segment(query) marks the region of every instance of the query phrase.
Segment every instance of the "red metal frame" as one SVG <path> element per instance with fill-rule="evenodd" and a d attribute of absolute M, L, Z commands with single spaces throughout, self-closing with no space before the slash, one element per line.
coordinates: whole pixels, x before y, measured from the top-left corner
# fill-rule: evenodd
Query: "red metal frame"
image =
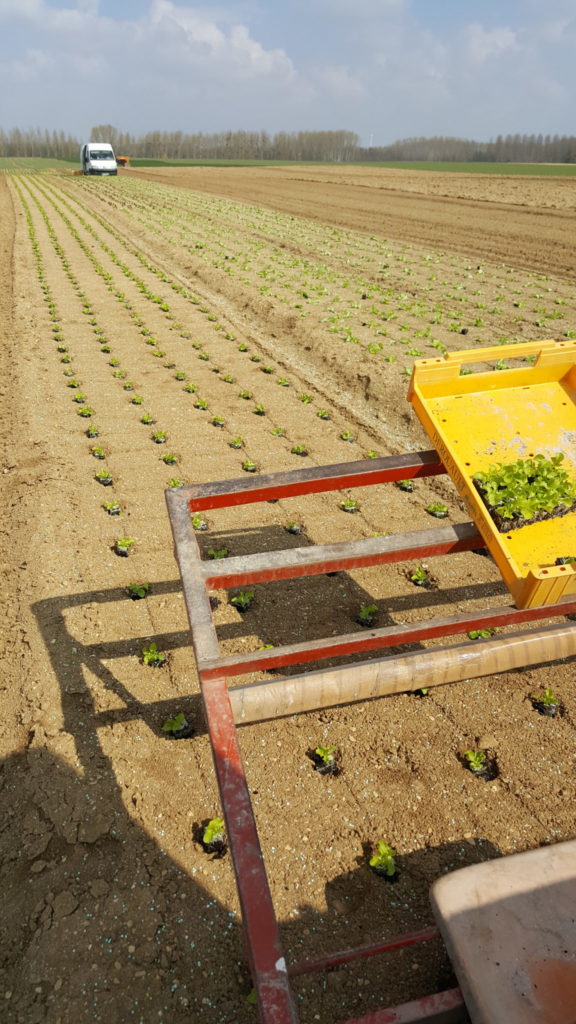
<path fill-rule="evenodd" d="M 226 588 L 258 582 L 311 575 L 356 567 L 481 548 L 485 542 L 471 523 L 390 537 L 372 538 L 358 542 L 292 549 L 204 563 L 191 521 L 191 512 L 446 473 L 435 450 L 406 455 L 184 487 L 165 492 L 181 575 L 207 722 L 242 911 L 249 960 L 262 1024 L 297 1024 L 298 1018 L 289 981 L 290 977 L 343 964 L 355 959 L 424 941 L 438 935 L 435 927 L 386 940 L 374 946 L 338 952 L 287 966 L 284 958 L 237 737 L 227 681 L 236 675 L 404 644 L 433 637 L 452 636 L 471 629 L 551 618 L 576 611 L 576 596 L 547 607 L 520 610 L 508 605 L 462 615 L 279 647 L 246 655 L 221 657 L 208 594 L 209 587 Z M 411 1021 L 462 1021 L 463 1003 L 459 989 L 452 989 L 407 1004 L 374 1012 L 346 1024 L 407 1024 Z"/>

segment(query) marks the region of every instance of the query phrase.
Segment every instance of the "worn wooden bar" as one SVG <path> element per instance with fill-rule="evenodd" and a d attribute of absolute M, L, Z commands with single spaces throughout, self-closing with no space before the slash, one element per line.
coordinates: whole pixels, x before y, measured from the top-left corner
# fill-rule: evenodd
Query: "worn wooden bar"
<path fill-rule="evenodd" d="M 467 679 L 576 656 L 576 624 L 569 623 L 483 640 L 427 649 L 345 667 L 318 671 L 234 687 L 229 690 L 234 719 L 237 725 L 304 712 Z"/>
<path fill-rule="evenodd" d="M 281 473 L 238 478 L 224 481 L 216 481 L 195 485 L 184 486 L 178 489 L 179 496 L 185 497 L 192 512 L 306 494 L 371 485 L 405 479 L 418 478 L 445 473 L 445 469 L 436 451 L 431 450 L 348 463 L 342 463 Z"/>
<path fill-rule="evenodd" d="M 224 589 L 236 586 L 287 578 L 292 578 L 400 561 L 415 557 L 419 558 L 476 549 L 484 546 L 484 542 L 473 524 L 466 523 L 385 537 L 369 538 L 354 542 L 344 542 L 328 545 L 315 545 L 229 558 L 203 563 L 202 568 L 206 585 Z"/>

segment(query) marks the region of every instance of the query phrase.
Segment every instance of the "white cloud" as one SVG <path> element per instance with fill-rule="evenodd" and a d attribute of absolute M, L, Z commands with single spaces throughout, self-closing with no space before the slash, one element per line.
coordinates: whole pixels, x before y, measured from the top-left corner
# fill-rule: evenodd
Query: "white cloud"
<path fill-rule="evenodd" d="M 31 82 L 53 69 L 56 65 L 54 58 L 46 52 L 32 48 L 28 48 L 20 59 L 16 59 L 10 62 L 10 69 L 12 78 L 17 82 Z"/>
<path fill-rule="evenodd" d="M 150 36 L 163 41 L 164 51 L 173 43 L 180 58 L 202 66 L 210 63 L 221 72 L 223 77 L 228 77 L 231 72 L 249 77 L 276 76 L 286 79 L 294 75 L 293 63 L 282 49 L 266 50 L 258 41 L 252 38 L 247 27 L 243 25 L 234 25 L 226 31 L 219 27 L 216 23 L 197 13 L 194 8 L 176 5 L 169 0 L 154 0 L 147 23 L 143 22 L 142 29 Z"/>
<path fill-rule="evenodd" d="M 512 51 L 519 49 L 518 34 L 508 27 L 498 27 L 488 30 L 478 23 L 473 23 L 468 26 L 465 33 L 465 45 L 469 59 L 475 64 L 483 64 L 489 59 L 499 57 Z"/>
<path fill-rule="evenodd" d="M 387 15 L 402 12 L 407 7 L 407 0 L 313 0 L 312 6 L 329 15 L 349 16 L 355 18 L 381 18 Z"/>
<path fill-rule="evenodd" d="M 355 99 L 366 96 L 366 90 L 359 78 L 351 73 L 346 66 L 327 66 L 316 70 L 312 76 L 312 80 L 318 87 L 319 93 L 338 100 Z"/>

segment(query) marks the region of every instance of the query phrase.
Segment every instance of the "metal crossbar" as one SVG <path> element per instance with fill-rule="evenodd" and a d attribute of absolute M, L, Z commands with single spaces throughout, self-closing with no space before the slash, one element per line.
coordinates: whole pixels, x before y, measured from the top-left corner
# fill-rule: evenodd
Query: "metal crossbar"
<path fill-rule="evenodd" d="M 282 948 L 236 732 L 236 725 L 419 687 L 422 668 L 428 669 L 427 686 L 576 654 L 576 626 L 564 623 L 467 644 L 458 644 L 363 661 L 354 665 L 231 687 L 228 681 L 242 674 L 340 656 L 377 651 L 435 637 L 456 636 L 470 630 L 562 617 L 576 611 L 576 595 L 541 608 L 521 609 L 504 605 L 481 611 L 289 645 L 243 655 L 221 656 L 207 590 L 311 575 L 482 548 L 485 542 L 471 523 L 389 537 L 255 554 L 204 563 L 191 519 L 192 512 L 446 473 L 435 450 L 270 475 L 180 487 L 165 493 L 185 597 L 204 706 L 242 912 L 248 952 L 261 1024 L 297 1024 L 298 1019 L 289 978 L 343 964 L 358 958 L 425 941 L 438 933 L 432 927 L 376 944 L 287 965 Z M 346 1024 L 407 1024 L 411 1022 L 455 1022 L 465 1020 L 460 990 L 453 989 L 367 1015 Z"/>

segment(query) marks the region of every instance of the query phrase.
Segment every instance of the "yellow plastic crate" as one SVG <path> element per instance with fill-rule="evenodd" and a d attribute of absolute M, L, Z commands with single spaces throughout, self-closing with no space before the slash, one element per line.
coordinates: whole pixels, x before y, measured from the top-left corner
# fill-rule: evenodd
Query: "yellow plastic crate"
<path fill-rule="evenodd" d="M 501 346 L 454 352 L 440 358 L 416 361 L 408 397 L 496 562 L 518 608 L 535 607 L 556 602 L 561 596 L 576 593 L 576 564 L 555 566 L 557 558 L 576 555 L 576 512 L 504 533 L 499 532 L 473 483 L 473 476 L 499 463 L 511 463 L 540 453 L 548 458 L 561 451 L 564 455 L 563 469 L 576 478 L 576 342 L 537 341 L 505 348 Z M 505 358 L 512 360 L 527 356 L 537 356 L 534 364 L 506 370 L 493 370 L 460 376 L 460 369 L 465 364 L 493 362 Z"/>

